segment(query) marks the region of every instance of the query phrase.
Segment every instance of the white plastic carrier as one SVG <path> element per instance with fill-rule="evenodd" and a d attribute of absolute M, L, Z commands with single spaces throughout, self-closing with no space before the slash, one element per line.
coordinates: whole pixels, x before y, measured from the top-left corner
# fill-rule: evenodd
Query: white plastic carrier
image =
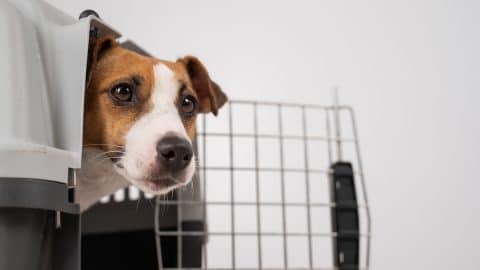
<path fill-rule="evenodd" d="M 90 28 L 96 27 L 101 35 L 112 35 L 119 38 L 121 34 L 108 25 L 92 16 L 78 20 L 69 16 L 42 0 L 0 0 L 0 38 L 2 45 L 0 52 L 0 80 L 2 84 L 0 103 L 0 178 L 39 179 L 67 183 L 69 168 L 79 168 L 81 164 L 83 115 L 86 68 Z M 124 39 L 123 45 L 142 53 L 146 53 L 132 41 Z"/>
<path fill-rule="evenodd" d="M 0 269 L 23 270 L 39 269 L 58 270 L 80 270 L 81 219 L 78 205 L 74 203 L 70 188 L 75 185 L 73 169 L 81 167 L 84 98 L 89 42 L 91 32 L 97 36 L 108 35 L 120 38 L 119 32 L 91 15 L 78 20 L 67 15 L 42 0 L 0 0 L 0 79 L 2 83 L 0 99 Z M 123 39 L 122 45 L 143 54 L 147 54 L 133 42 Z"/>

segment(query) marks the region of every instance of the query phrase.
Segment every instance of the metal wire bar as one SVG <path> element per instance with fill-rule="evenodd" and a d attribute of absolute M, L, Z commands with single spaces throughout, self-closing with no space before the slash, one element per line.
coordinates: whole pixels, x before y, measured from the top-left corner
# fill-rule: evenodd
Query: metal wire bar
<path fill-rule="evenodd" d="M 363 165 L 361 156 L 360 147 L 358 141 L 357 125 L 355 118 L 355 113 L 351 107 L 346 107 L 350 114 L 351 123 L 353 131 L 353 134 L 357 141 L 357 143 L 355 143 L 357 163 L 360 170 L 363 171 Z M 365 205 L 369 205 L 369 202 L 367 194 L 365 179 L 362 173 L 360 176 L 362 191 L 363 198 Z M 366 267 L 369 268 L 370 264 L 370 247 L 371 241 L 370 237 L 367 239 L 366 254 Z M 371 233 L 371 220 L 370 209 L 366 207 L 367 223 L 367 232 L 370 236 Z"/>
<path fill-rule="evenodd" d="M 260 171 L 281 172 L 307 172 L 307 170 L 303 169 L 293 168 L 284 168 L 278 167 L 280 168 L 259 167 L 258 168 L 252 167 L 231 167 L 235 170 L 240 171 L 254 171 L 258 169 Z M 217 166 L 214 166 L 210 167 L 200 167 L 196 169 L 203 170 L 223 170 L 228 171 L 232 168 L 228 167 Z M 329 170 L 310 169 L 308 172 L 314 173 L 325 174 L 330 174 L 330 170 Z M 356 173 L 360 173 L 362 172 L 358 172 Z"/>
<path fill-rule="evenodd" d="M 156 195 L 156 203 L 154 215 L 155 236 L 156 252 L 158 268 L 160 270 L 164 269 L 163 266 L 162 252 L 160 235 L 158 234 L 159 224 L 159 208 L 160 210 L 159 203 L 160 197 Z"/>
<path fill-rule="evenodd" d="M 260 105 L 268 106 L 285 107 L 295 107 L 299 108 L 303 107 L 311 109 L 324 110 L 334 110 L 336 106 L 332 105 L 329 106 L 312 104 L 303 104 L 284 102 L 259 101 L 247 100 L 232 100 L 228 102 L 231 104 L 249 104 L 256 103 Z M 340 109 L 344 109 L 348 107 L 349 106 L 339 105 L 338 108 Z"/>
<path fill-rule="evenodd" d="M 344 207 L 348 207 L 348 204 L 343 204 L 338 206 L 334 203 L 313 203 L 307 204 L 309 203 L 295 202 L 287 202 L 283 203 L 279 202 L 261 202 L 258 206 L 283 206 L 281 205 L 298 207 L 302 206 L 306 207 L 307 206 L 320 208 L 322 207 L 327 208 Z M 206 201 L 186 200 L 181 201 L 162 201 L 158 203 L 161 205 L 199 205 L 203 204 L 207 205 L 228 206 L 232 203 L 229 201 Z M 257 202 L 240 201 L 236 201 L 234 205 L 241 206 L 256 206 Z M 352 207 L 359 208 L 368 208 L 368 205 L 360 204 L 356 205 L 352 204 Z"/>
<path fill-rule="evenodd" d="M 207 183 L 206 170 L 202 170 L 203 178 L 203 212 L 204 230 L 206 236 L 208 232 L 207 221 Z M 206 159 L 206 136 L 203 136 L 202 141 L 202 163 L 206 165 L 207 160 Z M 205 268 L 208 268 L 207 251 L 207 247 L 205 243 L 203 246 L 202 244 L 203 261 Z M 202 120 L 202 129 L 205 133 L 206 131 L 206 115 L 203 115 Z"/>
<path fill-rule="evenodd" d="M 323 237 L 334 238 L 338 237 L 338 233 L 309 233 L 293 232 L 289 233 L 279 232 L 262 232 L 262 236 L 285 236 L 285 237 L 289 236 L 298 237 L 302 236 L 313 237 Z M 159 231 L 158 234 L 162 236 L 178 236 L 176 235 L 185 236 L 205 236 L 204 231 L 183 231 L 179 234 L 178 232 L 174 231 Z M 234 235 L 230 232 L 208 232 L 207 235 L 210 236 L 229 236 Z M 258 234 L 255 232 L 238 232 L 234 232 L 236 236 L 255 236 Z M 371 236 L 368 234 L 359 233 L 356 231 L 352 231 L 350 234 L 353 235 L 367 238 Z M 348 235 L 350 232 L 346 231 L 342 232 L 342 236 Z"/>
<path fill-rule="evenodd" d="M 338 270 L 338 268 L 326 267 L 320 267 L 308 268 L 297 267 L 293 268 L 289 268 L 289 270 Z M 231 270 L 231 268 L 184 268 L 184 270 Z M 263 270 L 283 270 L 283 268 L 263 268 Z M 237 268 L 237 270 L 255 270 L 258 268 Z M 354 267 L 356 268 L 350 268 L 353 270 L 353 269 L 358 270 L 367 270 L 368 268 L 361 268 Z M 175 270 L 178 268 L 164 268 L 164 270 Z M 344 267 L 346 268 L 344 269 L 349 269 L 349 268 Z"/>
<path fill-rule="evenodd" d="M 177 205 L 177 267 L 179 270 L 182 269 L 182 262 L 183 264 L 182 257 L 183 253 L 182 242 L 183 238 L 181 234 L 182 232 L 182 211 L 183 205 Z M 177 199 L 178 201 L 182 201 L 182 192 L 177 192 Z"/>
<path fill-rule="evenodd" d="M 202 200 L 202 201 L 197 200 L 167 201 L 161 201 L 157 203 L 160 205 L 204 205 L 202 204 L 211 205 L 229 205 L 232 203 L 229 201 L 206 201 Z M 310 203 L 310 207 L 329 207 L 333 208 L 338 207 L 348 207 L 351 205 L 343 203 L 337 206 L 335 203 L 331 202 L 329 203 Z M 257 202 L 247 201 L 236 201 L 234 205 L 241 206 L 256 206 Z M 260 202 L 260 206 L 282 206 L 282 202 L 266 201 L 264 202 Z M 307 206 L 307 203 L 297 202 L 286 202 L 284 206 Z M 352 201 L 352 207 L 357 208 L 368 208 L 370 205 L 356 203 L 358 204 L 354 205 Z M 138 201 L 138 199 L 130 199 L 133 201 Z M 118 203 L 113 201 L 107 203 Z M 147 200 L 152 200 L 150 199 L 144 199 Z"/>
<path fill-rule="evenodd" d="M 333 200 L 334 186 L 332 182 L 333 180 L 331 176 L 332 176 L 332 170 L 328 169 L 328 176 L 327 180 L 328 186 L 329 201 L 332 202 Z M 326 120 L 326 132 L 327 137 L 331 137 L 331 127 L 329 110 L 325 110 Z M 327 144 L 328 152 L 328 158 L 329 164 L 333 164 L 333 152 L 331 142 L 330 140 Z M 336 239 L 332 238 L 331 243 L 332 251 L 334 251 L 336 246 L 335 240 Z M 332 220 L 332 216 L 330 212 L 330 227 L 333 228 Z M 335 265 L 335 258 L 336 257 L 332 256 L 332 265 Z"/>
<path fill-rule="evenodd" d="M 281 186 L 282 218 L 283 240 L 284 262 L 284 269 L 288 269 L 288 258 L 287 237 L 286 218 L 285 195 L 285 182 L 284 159 L 283 138 L 280 138 L 280 146 L 279 150 L 280 156 L 280 168 L 281 168 L 280 172 Z M 282 113 L 282 108 L 279 104 L 278 109 L 278 125 L 279 133 L 282 137 L 283 134 Z"/>
<path fill-rule="evenodd" d="M 231 210 L 231 237 L 232 265 L 232 269 L 236 269 L 235 256 L 235 209 L 234 204 L 235 200 L 234 185 L 234 166 L 233 135 L 233 123 L 232 108 L 232 104 L 230 104 L 229 109 L 229 131 L 230 137 L 229 135 L 230 151 L 230 176 L 231 184 L 230 182 Z"/>
<path fill-rule="evenodd" d="M 342 141 L 340 140 L 341 136 L 340 115 L 339 116 L 340 110 L 339 106 L 338 89 L 334 89 L 334 110 L 335 130 L 335 134 L 337 150 L 337 161 L 341 161 L 342 159 Z"/>
<path fill-rule="evenodd" d="M 230 236 L 234 234 L 230 232 L 214 231 L 181 231 L 180 233 L 177 231 L 163 231 L 156 229 L 156 234 L 160 236 L 175 236 L 179 235 L 184 236 Z M 339 235 L 335 232 L 329 233 L 318 233 L 314 232 L 310 233 L 292 232 L 291 233 L 287 232 L 262 232 L 261 235 L 264 236 L 303 236 L 326 237 L 331 237 L 335 238 Z M 258 232 L 245 232 L 237 231 L 234 235 L 241 236 L 256 236 Z M 360 233 L 353 231 L 349 234 L 356 235 L 363 237 L 371 237 L 371 233 Z M 343 236 L 350 233 L 347 231 L 343 231 Z"/>
<path fill-rule="evenodd" d="M 259 158 L 258 147 L 259 149 L 258 140 L 258 134 L 257 105 L 258 104 L 254 103 L 253 108 L 254 112 L 253 113 L 254 133 L 255 135 L 254 139 L 255 159 L 255 190 L 256 200 L 255 205 L 256 203 L 257 221 L 257 246 L 258 252 L 257 250 L 258 262 L 258 269 L 263 269 L 262 256 L 262 252 L 261 229 L 261 218 L 260 195 L 259 171 Z"/>
<path fill-rule="evenodd" d="M 305 173 L 305 188 L 306 196 L 307 218 L 307 229 L 309 236 L 311 233 L 311 216 L 310 189 L 310 185 L 309 173 Z M 306 117 L 305 107 L 302 107 L 302 130 L 304 138 L 303 143 L 304 141 L 304 162 L 305 170 L 309 172 L 309 165 L 308 158 L 309 160 L 308 151 L 308 142 L 306 138 L 307 134 Z M 311 237 L 308 238 L 309 262 L 309 266 L 311 270 L 313 267 L 313 250 L 312 239 Z"/>
<path fill-rule="evenodd" d="M 258 169 L 259 171 L 278 172 L 306 172 L 322 174 L 331 175 L 332 171 L 329 169 L 324 170 L 320 169 L 311 169 L 307 170 L 299 168 L 283 168 L 261 167 L 257 168 L 253 167 L 233 167 L 234 170 L 241 171 L 254 171 Z M 229 171 L 231 167 L 213 166 L 211 167 L 200 167 L 196 168 L 199 170 L 203 170 L 222 171 L 222 170 Z M 353 173 L 356 175 L 362 175 L 363 171 L 357 170 Z"/>
<path fill-rule="evenodd" d="M 330 120 L 329 113 L 328 109 L 325 113 L 326 119 L 325 118 L 326 128 L 326 134 L 329 139 L 331 135 Z M 332 164 L 333 162 L 332 152 L 331 141 L 328 141 L 327 146 L 328 154 L 328 158 L 329 164 Z M 328 173 L 331 174 L 331 170 L 328 170 Z"/>
<path fill-rule="evenodd" d="M 336 142 L 338 141 L 355 143 L 355 138 L 341 137 L 334 136 L 336 137 L 314 136 L 310 136 L 286 135 L 281 135 L 283 136 L 272 134 L 260 134 L 240 133 L 236 133 L 231 136 L 235 137 L 248 138 L 253 138 L 255 137 L 264 139 L 277 139 L 282 138 L 284 139 L 303 140 L 305 139 L 313 141 L 325 141 L 329 142 L 332 141 Z M 202 132 L 198 133 L 199 136 L 220 137 L 230 137 L 229 133 L 213 132 Z"/>

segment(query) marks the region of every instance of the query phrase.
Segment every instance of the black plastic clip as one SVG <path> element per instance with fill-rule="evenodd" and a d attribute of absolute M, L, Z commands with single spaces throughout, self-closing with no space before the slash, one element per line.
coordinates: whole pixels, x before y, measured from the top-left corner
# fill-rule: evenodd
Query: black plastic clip
<path fill-rule="evenodd" d="M 336 206 L 331 209 L 332 221 L 332 229 L 337 235 L 333 242 L 334 248 L 334 263 L 337 268 L 341 270 L 359 270 L 359 219 L 353 168 L 351 163 L 345 162 L 336 162 L 331 166 L 332 172 L 332 202 Z"/>

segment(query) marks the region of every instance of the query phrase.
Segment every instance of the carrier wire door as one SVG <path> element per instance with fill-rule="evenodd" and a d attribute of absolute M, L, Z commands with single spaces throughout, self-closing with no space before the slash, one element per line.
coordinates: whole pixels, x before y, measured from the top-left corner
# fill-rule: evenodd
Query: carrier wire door
<path fill-rule="evenodd" d="M 325 269 L 369 269 L 370 245 L 370 217 L 354 112 L 350 106 L 325 106 L 246 101 L 230 101 L 217 118 L 202 115 L 198 120 L 197 131 L 197 174 L 195 178 L 201 184 L 187 186 L 173 197 L 157 197 L 155 206 L 156 238 L 159 269 Z M 175 229 L 163 229 L 158 224 L 162 219 L 162 213 L 172 207 L 177 209 L 177 223 Z M 206 226 L 188 226 L 188 222 L 181 215 L 199 213 Z M 165 252 L 165 243 L 176 243 L 174 251 Z M 202 194 L 194 199 L 182 197 L 189 192 Z M 203 243 L 196 248 L 191 246 L 190 242 Z M 191 256 L 198 256 L 192 262 Z"/>

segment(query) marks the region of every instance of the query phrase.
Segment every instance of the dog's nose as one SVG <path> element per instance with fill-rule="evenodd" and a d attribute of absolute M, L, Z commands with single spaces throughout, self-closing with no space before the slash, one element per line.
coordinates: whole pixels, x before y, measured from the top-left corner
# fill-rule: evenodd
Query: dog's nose
<path fill-rule="evenodd" d="M 190 162 L 193 156 L 193 152 L 191 144 L 185 139 L 176 136 L 172 136 L 161 139 L 157 144 L 157 156 L 160 163 L 165 169 L 172 172 L 176 172 L 181 170 L 185 168 Z"/>

